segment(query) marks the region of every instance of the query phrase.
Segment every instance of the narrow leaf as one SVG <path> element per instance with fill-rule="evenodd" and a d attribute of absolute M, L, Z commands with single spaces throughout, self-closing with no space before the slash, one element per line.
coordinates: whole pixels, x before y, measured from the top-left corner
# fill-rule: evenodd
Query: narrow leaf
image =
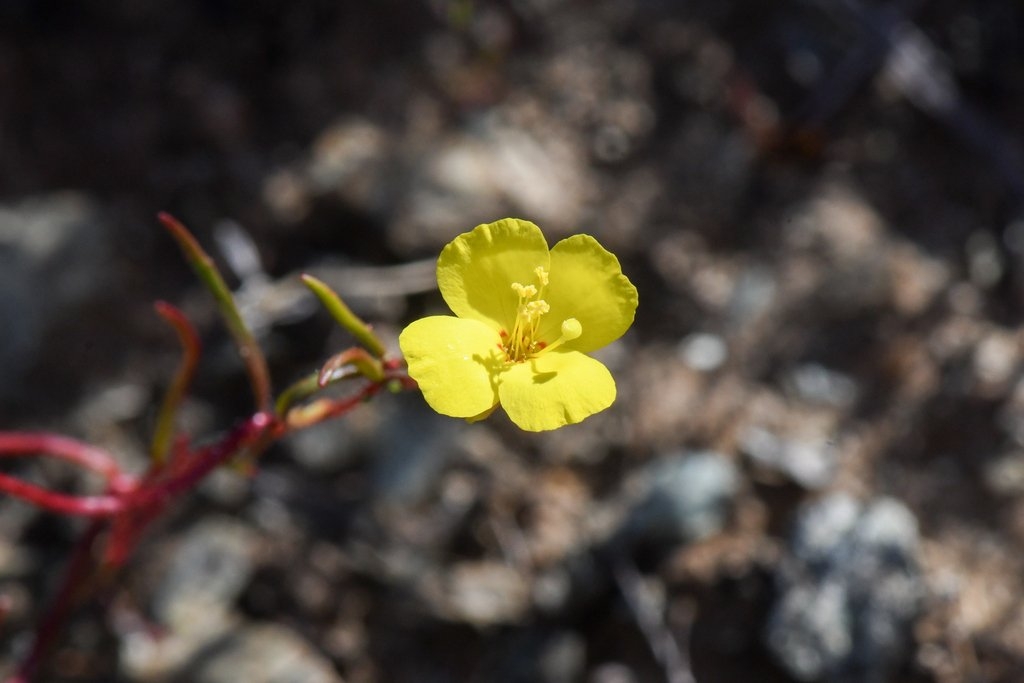
<path fill-rule="evenodd" d="M 154 305 L 157 313 L 173 327 L 178 336 L 182 349 L 183 355 L 172 382 L 165 395 L 158 414 L 150 450 L 153 463 L 161 467 L 167 460 L 167 454 L 172 444 L 174 425 L 175 420 L 186 393 L 194 377 L 200 355 L 200 341 L 194 328 L 181 311 L 167 302 L 159 301 Z"/>
<path fill-rule="evenodd" d="M 170 233 L 184 253 L 187 260 L 203 283 L 215 298 L 218 308 L 235 342 L 237 348 L 246 366 L 258 410 L 269 410 L 271 397 L 269 373 L 265 358 L 254 337 L 242 319 L 231 293 L 211 258 L 202 248 L 191 233 L 174 217 L 166 213 L 160 213 L 157 218 Z"/>
<path fill-rule="evenodd" d="M 373 332 L 370 326 L 355 315 L 337 294 L 325 282 L 305 273 L 301 278 L 303 282 L 318 298 L 331 315 L 342 327 L 350 332 L 355 338 L 361 344 L 375 356 L 379 358 L 384 357 L 385 351 L 383 343 Z"/>

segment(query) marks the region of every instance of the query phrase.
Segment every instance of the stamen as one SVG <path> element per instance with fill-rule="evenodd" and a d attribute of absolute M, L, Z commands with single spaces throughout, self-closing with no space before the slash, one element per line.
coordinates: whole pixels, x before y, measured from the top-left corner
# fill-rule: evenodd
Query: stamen
<path fill-rule="evenodd" d="M 573 326 L 579 327 L 579 323 L 572 319 L 563 323 L 563 337 L 558 341 L 550 345 L 537 338 L 541 317 L 550 312 L 550 305 L 540 297 L 549 281 L 548 273 L 542 265 L 533 269 L 540 286 L 527 285 L 517 282 L 511 283 L 511 287 L 518 297 L 518 302 L 515 322 L 510 333 L 502 335 L 504 351 L 508 362 L 521 362 L 547 349 L 574 338 L 580 334 Z"/>

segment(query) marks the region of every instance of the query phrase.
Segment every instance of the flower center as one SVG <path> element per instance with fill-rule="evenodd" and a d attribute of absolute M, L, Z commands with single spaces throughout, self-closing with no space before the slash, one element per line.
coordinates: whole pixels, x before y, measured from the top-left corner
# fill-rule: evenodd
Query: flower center
<path fill-rule="evenodd" d="M 537 337 L 541 317 L 550 311 L 550 306 L 541 298 L 549 280 L 547 271 L 539 265 L 535 270 L 539 286 L 531 284 L 526 285 L 516 282 L 512 283 L 511 287 L 518 297 L 516 321 L 511 332 L 501 331 L 502 345 L 508 363 L 522 362 L 555 348 L 565 342 L 579 337 L 582 332 L 582 325 L 574 318 L 569 318 L 563 321 L 561 328 L 561 336 L 550 345 Z"/>

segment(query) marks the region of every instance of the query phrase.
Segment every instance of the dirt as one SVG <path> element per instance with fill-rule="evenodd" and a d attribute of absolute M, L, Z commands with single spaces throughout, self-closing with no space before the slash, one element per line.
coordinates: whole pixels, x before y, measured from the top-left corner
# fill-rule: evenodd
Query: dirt
<path fill-rule="evenodd" d="M 350 342 L 294 286 L 301 270 L 328 278 L 392 346 L 404 323 L 444 305 L 430 281 L 430 264 L 446 241 L 480 223 L 515 215 L 538 222 L 551 242 L 578 231 L 592 234 L 618 256 L 641 301 L 630 333 L 600 354 L 619 384 L 614 408 L 573 427 L 542 435 L 522 434 L 501 415 L 471 426 L 431 414 L 417 395 L 380 396 L 338 422 L 274 446 L 253 476 L 219 471 L 157 526 L 115 588 L 76 616 L 40 681 L 223 681 L 254 660 L 253 680 L 436 681 L 799 681 L 1012 682 L 1024 671 L 1024 386 L 1021 309 L 1024 299 L 1024 166 L 1019 125 L 1024 109 L 1024 10 L 1006 2 L 712 2 L 525 0 L 502 2 L 155 2 L 6 2 L 0 11 L 0 308 L 11 330 L 0 347 L 0 428 L 55 430 L 108 447 L 130 468 L 142 470 L 156 406 L 177 361 L 174 339 L 150 309 L 157 298 L 182 306 L 201 330 L 206 355 L 181 424 L 198 439 L 222 433 L 251 410 L 244 374 L 211 303 L 154 217 L 159 210 L 178 216 L 216 256 L 257 325 L 279 389 Z M 0 663 L 9 666 L 23 650 L 82 525 L 0 499 L 0 593 L 8 611 L 0 627 Z M 801 564 L 799 528 L 830 530 L 814 516 L 845 495 L 866 515 L 878 501 L 894 501 L 914 520 L 896 570 L 879 559 L 877 585 L 898 574 L 916 592 L 903 615 L 837 565 Z M 774 638 L 786 588 L 823 577 L 878 607 L 900 637 L 877 640 L 855 600 L 846 605 L 852 636 L 847 653 L 804 676 Z M 56 488 L 85 492 L 96 483 L 51 463 L 17 461 L 3 469 Z M 733 473 L 717 498 L 687 469 L 703 452 Z M 257 265 L 238 264 L 253 246 Z"/>

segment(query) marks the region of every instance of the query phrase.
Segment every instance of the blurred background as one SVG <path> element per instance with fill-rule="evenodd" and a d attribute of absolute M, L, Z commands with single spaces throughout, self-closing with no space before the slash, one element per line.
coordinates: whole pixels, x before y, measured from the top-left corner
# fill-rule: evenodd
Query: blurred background
<path fill-rule="evenodd" d="M 442 244 L 479 223 L 515 215 L 541 224 L 550 241 L 587 231 L 616 253 L 641 296 L 635 327 L 600 356 L 616 376 L 620 395 L 613 409 L 552 434 L 520 434 L 502 415 L 472 426 L 431 414 L 418 395 L 382 396 L 341 420 L 292 437 L 270 450 L 254 477 L 219 471 L 153 529 L 115 591 L 75 617 L 41 681 L 651 683 L 802 681 L 950 683 L 1024 680 L 1024 385 L 1021 314 L 1024 297 L 1024 5 L 1006 0 L 777 0 L 532 0 L 86 1 L 4 0 L 0 19 L 0 429 L 51 429 L 108 447 L 132 470 L 142 470 L 156 406 L 178 360 L 174 337 L 150 307 L 157 298 L 182 306 L 201 330 L 206 355 L 181 423 L 196 438 L 215 436 L 246 415 L 251 402 L 242 367 L 205 293 L 154 216 L 168 210 L 190 227 L 223 267 L 268 355 L 278 390 L 351 342 L 296 284 L 302 270 L 327 280 L 393 345 L 402 324 L 444 306 L 434 288 L 433 263 Z M 0 671 L 22 653 L 82 525 L 0 498 Z M 97 484 L 62 466 L 21 460 L 3 470 L 64 491 L 91 492 Z"/>

